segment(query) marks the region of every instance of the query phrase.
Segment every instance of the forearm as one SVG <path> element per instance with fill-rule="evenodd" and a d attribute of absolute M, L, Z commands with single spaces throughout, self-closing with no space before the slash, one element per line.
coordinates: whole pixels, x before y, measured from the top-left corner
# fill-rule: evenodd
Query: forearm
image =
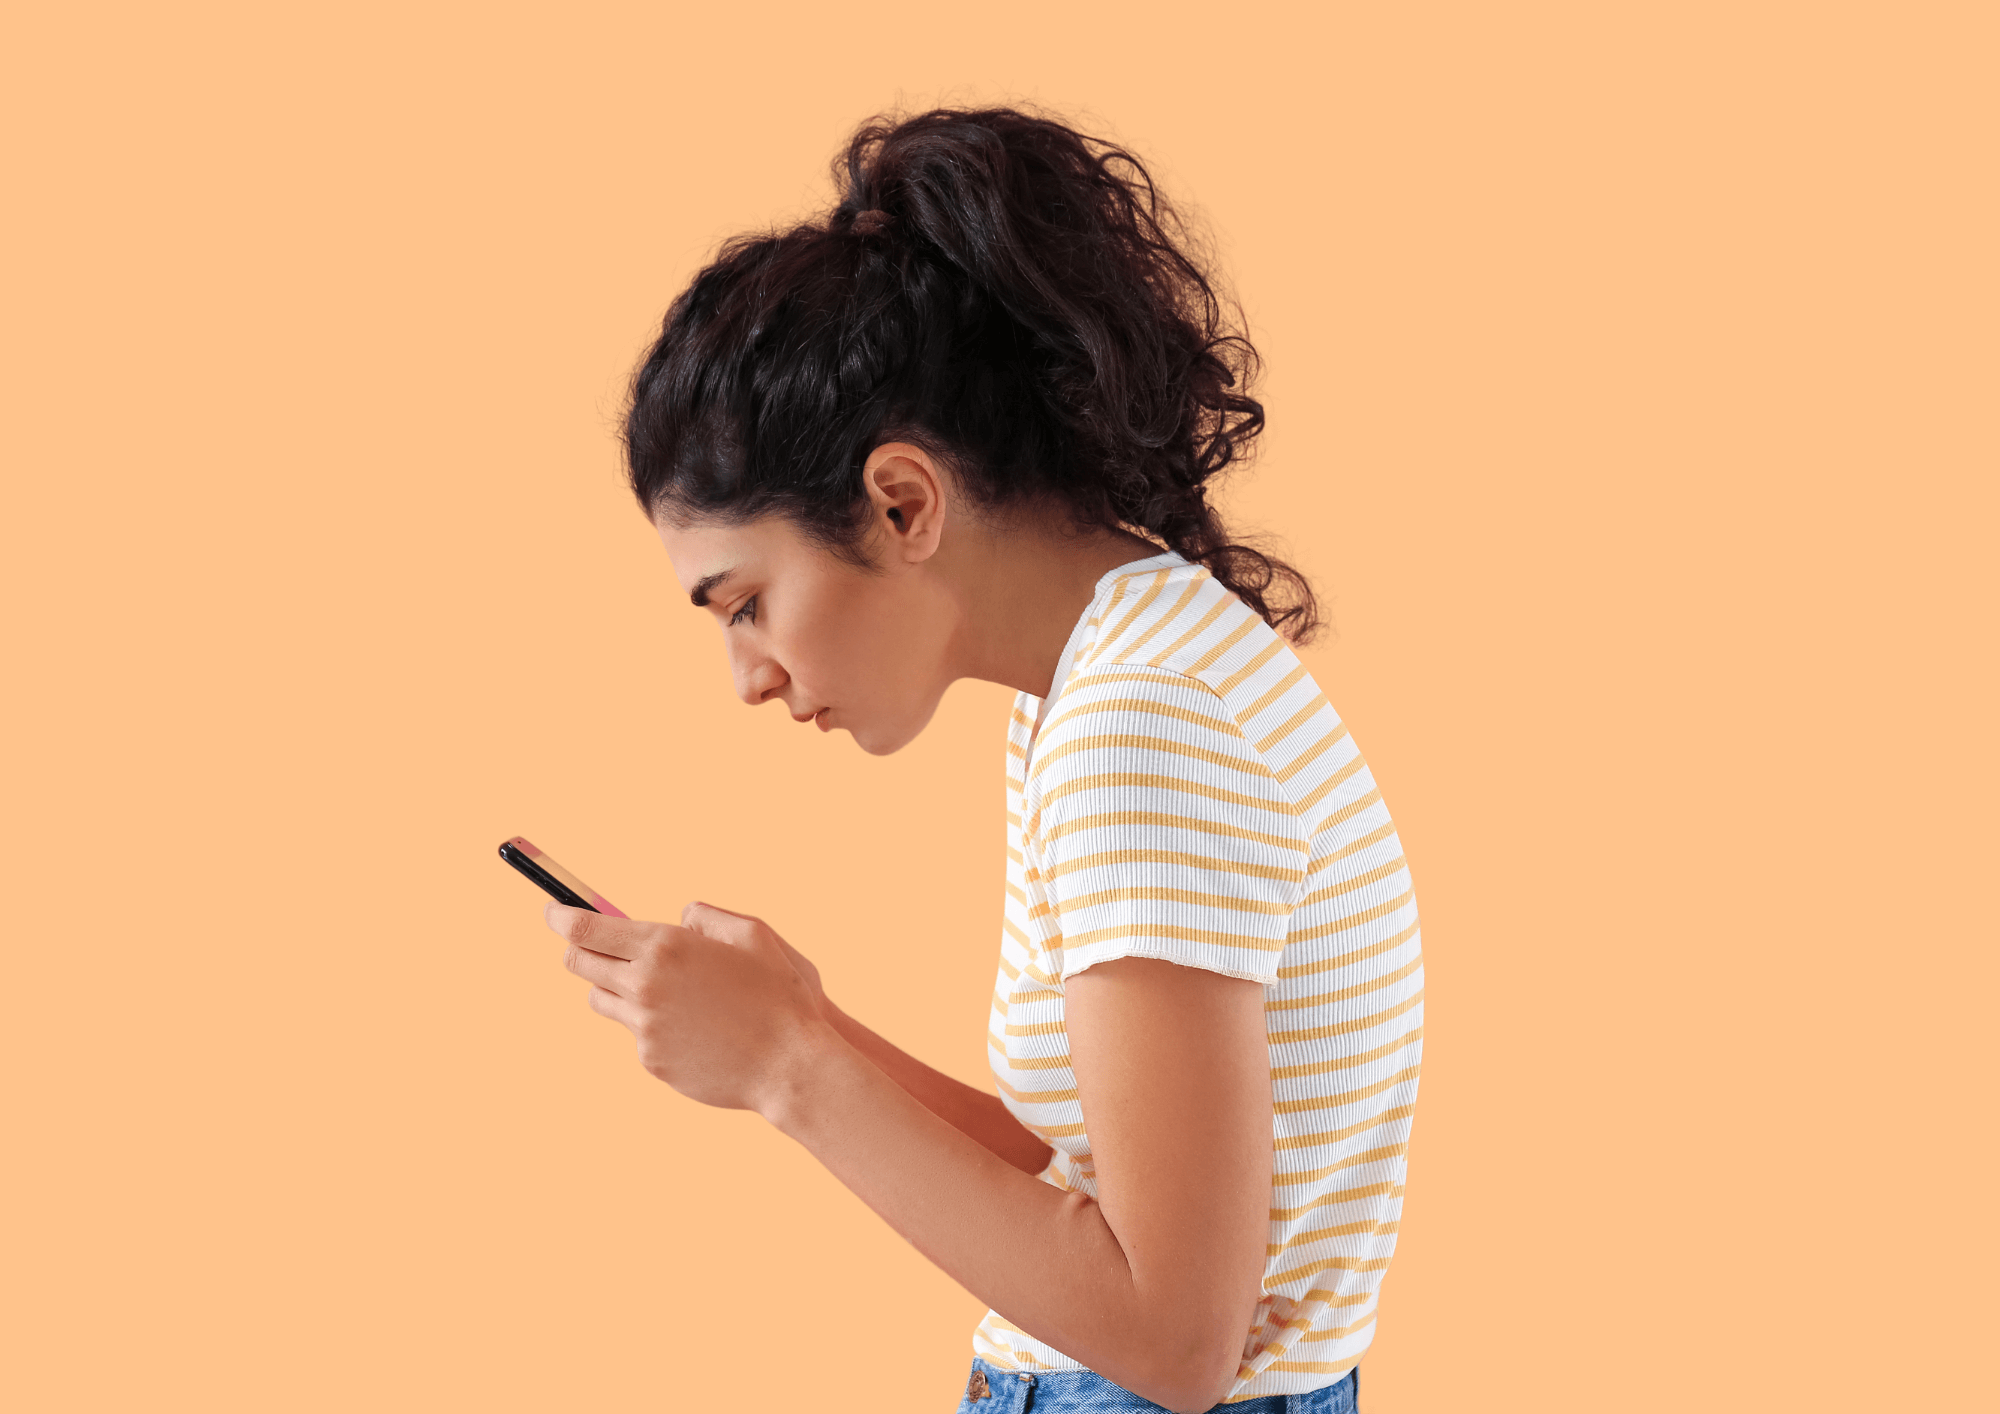
<path fill-rule="evenodd" d="M 1025 1174 L 1036 1175 L 1045 1168 L 1054 1150 L 1020 1123 L 995 1095 L 973 1088 L 922 1063 L 827 1001 L 821 1011 L 838 1034 L 924 1107 Z"/>
<path fill-rule="evenodd" d="M 1177 1293 L 1143 1291 L 1097 1202 L 1033 1178 L 925 1104 L 831 1027 L 812 1036 L 809 1054 L 797 1059 L 762 1110 L 769 1121 L 810 1150 L 822 1164 L 939 1268 L 1019 1327 L 1123 1386 L 1170 1408 L 1205 1409 L 1221 1396 L 1214 1357 L 1177 1321 Z"/>

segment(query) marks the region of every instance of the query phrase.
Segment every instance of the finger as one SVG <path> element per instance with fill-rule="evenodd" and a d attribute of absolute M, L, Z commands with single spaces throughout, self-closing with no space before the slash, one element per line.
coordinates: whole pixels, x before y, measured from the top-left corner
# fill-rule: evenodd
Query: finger
<path fill-rule="evenodd" d="M 622 998 L 631 992 L 630 982 L 631 966 L 629 962 L 592 951 L 572 942 L 566 950 L 563 960 L 566 969 L 599 987 Z"/>
<path fill-rule="evenodd" d="M 626 999 L 601 987 L 593 987 L 586 997 L 586 1004 L 596 1013 L 619 1023 L 636 1032 L 639 1022 L 636 1008 Z"/>
<path fill-rule="evenodd" d="M 689 903 L 683 910 L 682 927 L 714 940 L 741 946 L 750 940 L 761 921 L 751 916 L 735 913 L 699 901 Z"/>
<path fill-rule="evenodd" d="M 545 906 L 545 918 L 550 928 L 568 941 L 596 953 L 628 960 L 637 956 L 640 945 L 654 925 L 630 919 L 617 918 L 553 902 Z"/>

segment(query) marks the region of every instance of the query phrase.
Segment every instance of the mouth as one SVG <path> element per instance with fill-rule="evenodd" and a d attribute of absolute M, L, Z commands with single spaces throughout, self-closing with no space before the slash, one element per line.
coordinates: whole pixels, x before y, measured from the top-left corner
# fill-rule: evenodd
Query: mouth
<path fill-rule="evenodd" d="M 831 710 L 830 708 L 822 708 L 809 715 L 800 715 L 794 714 L 793 719 L 797 722 L 804 723 L 809 721 L 815 723 L 822 732 L 829 729 L 826 719 Z"/>

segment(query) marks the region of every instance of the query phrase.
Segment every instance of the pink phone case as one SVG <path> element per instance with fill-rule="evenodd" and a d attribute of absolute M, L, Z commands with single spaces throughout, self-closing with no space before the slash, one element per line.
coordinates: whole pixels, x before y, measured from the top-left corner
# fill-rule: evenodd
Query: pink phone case
<path fill-rule="evenodd" d="M 517 836 L 508 841 L 532 862 L 588 902 L 597 911 L 608 916 L 623 918 L 630 917 L 525 838 Z"/>

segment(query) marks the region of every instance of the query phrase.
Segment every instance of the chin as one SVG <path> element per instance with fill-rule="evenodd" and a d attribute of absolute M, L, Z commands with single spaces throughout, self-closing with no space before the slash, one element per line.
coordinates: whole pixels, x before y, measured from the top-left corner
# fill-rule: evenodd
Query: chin
<path fill-rule="evenodd" d="M 873 731 L 850 731 L 850 735 L 857 746 L 870 755 L 885 756 L 896 752 L 909 743 L 919 733 L 911 732 L 891 736 Z"/>
<path fill-rule="evenodd" d="M 857 746 L 870 755 L 883 756 L 894 754 L 919 736 L 933 717 L 938 704 L 933 700 L 916 720 L 892 724 L 868 723 L 859 728 L 846 728 Z"/>

